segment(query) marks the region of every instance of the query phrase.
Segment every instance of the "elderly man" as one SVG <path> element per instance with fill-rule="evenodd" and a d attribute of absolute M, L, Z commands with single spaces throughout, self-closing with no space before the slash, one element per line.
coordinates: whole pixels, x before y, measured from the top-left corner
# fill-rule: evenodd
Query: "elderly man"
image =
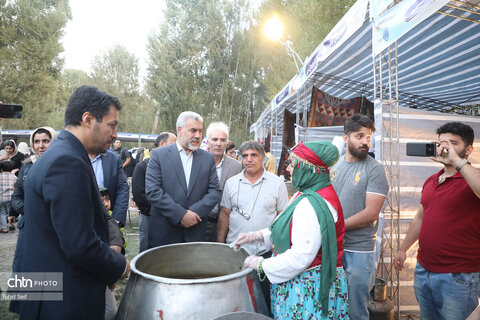
<path fill-rule="evenodd" d="M 232 243 L 240 234 L 258 230 L 267 227 L 274 221 L 275 217 L 285 209 L 288 203 L 288 195 L 286 187 L 283 181 L 277 176 L 266 171 L 262 165 L 265 157 L 265 153 L 262 145 L 254 140 L 244 142 L 240 148 L 240 152 L 242 159 L 243 171 L 227 181 L 224 187 L 218 224 L 218 241 L 225 243 Z M 265 253 L 267 250 L 263 247 L 256 248 L 253 244 L 245 244 L 245 249 L 251 254 Z"/>
<path fill-rule="evenodd" d="M 240 234 L 259 230 L 268 227 L 275 219 L 288 205 L 288 193 L 285 184 L 280 178 L 266 170 L 263 166 L 265 155 L 264 147 L 255 140 L 243 142 L 239 149 L 242 159 L 243 171 L 228 180 L 225 184 L 221 204 L 221 209 L 218 222 L 218 242 L 227 243 L 233 243 Z M 241 246 L 251 255 L 262 255 L 265 259 L 271 256 L 271 250 L 267 249 L 264 243 L 246 243 Z M 267 280 L 261 283 L 264 296 L 270 306 L 270 284 Z"/>
<path fill-rule="evenodd" d="M 225 152 L 229 136 L 229 128 L 224 122 L 212 122 L 207 129 L 207 135 L 209 150 L 213 154 L 216 166 L 220 187 L 223 190 L 225 184 L 228 179 L 238 174 L 242 171 L 242 166 L 240 162 L 230 157 L 226 156 Z M 217 241 L 217 222 L 220 209 L 219 210 L 220 200 L 219 202 L 208 216 L 207 229 L 205 241 Z"/>
<path fill-rule="evenodd" d="M 18 268 L 23 272 L 57 272 L 62 274 L 63 282 L 63 295 L 60 301 L 51 301 L 47 299 L 32 301 L 19 301 L 20 319 L 103 319 L 105 312 L 105 295 L 106 287 L 127 276 L 129 272 L 129 261 L 122 255 L 109 247 L 108 242 L 107 218 L 100 196 L 88 153 L 104 153 L 115 137 L 121 106 L 118 99 L 94 87 L 83 86 L 75 90 L 68 102 L 65 114 L 65 130 L 61 131 L 57 138 L 31 168 L 25 186 L 25 226 L 22 259 Z M 47 296 L 46 290 L 42 295 Z"/>
<path fill-rule="evenodd" d="M 151 154 L 146 173 L 146 194 L 151 206 L 148 236 L 148 244 L 149 248 L 166 244 L 197 241 L 203 241 L 205 236 L 207 217 L 221 198 L 221 190 L 219 186 L 214 159 L 211 154 L 199 148 L 201 142 L 203 129 L 203 118 L 195 112 L 187 111 L 180 114 L 176 123 L 178 139 L 176 143 L 166 147 L 154 149 Z"/>
<path fill-rule="evenodd" d="M 394 260 L 396 269 L 403 270 L 407 250 L 418 240 L 419 246 L 414 278 L 415 295 L 420 306 L 420 317 L 425 320 L 442 319 L 457 320 L 466 319 L 479 303 L 477 298 L 480 273 L 480 224 L 478 220 L 480 216 L 480 170 L 472 166 L 467 159 L 473 153 L 474 132 L 471 127 L 459 122 L 450 122 L 443 125 L 436 130 L 438 137 L 437 157 L 431 159 L 444 165 L 443 169 L 428 178 L 423 185 L 420 206 L 416 215 L 410 224 L 406 235 Z"/>
<path fill-rule="evenodd" d="M 132 192 L 133 198 L 140 211 L 139 224 L 139 240 L 140 244 L 139 249 L 140 253 L 148 248 L 148 224 L 151 206 L 146 197 L 145 188 L 145 179 L 147 167 L 151 158 L 147 158 L 135 167 L 132 178 Z M 167 132 L 163 132 L 155 139 L 154 148 L 156 148 L 170 145 L 176 142 L 177 138 L 173 133 Z"/>

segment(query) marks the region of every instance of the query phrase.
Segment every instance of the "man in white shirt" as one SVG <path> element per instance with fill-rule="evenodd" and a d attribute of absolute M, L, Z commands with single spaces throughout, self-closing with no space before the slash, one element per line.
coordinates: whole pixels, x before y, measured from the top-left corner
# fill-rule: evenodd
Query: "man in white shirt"
<path fill-rule="evenodd" d="M 220 188 L 223 190 L 225 184 L 228 179 L 236 175 L 242 171 L 242 166 L 240 162 L 232 158 L 225 155 L 225 152 L 229 136 L 229 128 L 224 122 L 212 122 L 207 129 L 207 142 L 209 147 L 209 151 L 214 157 Z M 220 200 L 218 203 L 208 216 L 207 228 L 206 232 L 205 241 L 217 241 L 217 224 L 220 208 Z"/>
<path fill-rule="evenodd" d="M 288 204 L 288 193 L 284 182 L 277 176 L 265 170 L 262 165 L 265 157 L 264 147 L 255 140 L 244 142 L 240 147 L 240 152 L 244 169 L 242 172 L 231 178 L 226 182 L 222 196 L 221 207 L 218 223 L 218 242 L 231 243 L 235 241 L 240 234 L 258 230 L 268 227 L 275 219 L 277 215 L 284 211 Z M 250 255 L 262 255 L 269 258 L 271 254 L 270 248 L 267 248 L 263 242 L 254 242 L 241 245 Z M 268 306 L 270 303 L 269 282 L 265 281 L 261 283 Z"/>

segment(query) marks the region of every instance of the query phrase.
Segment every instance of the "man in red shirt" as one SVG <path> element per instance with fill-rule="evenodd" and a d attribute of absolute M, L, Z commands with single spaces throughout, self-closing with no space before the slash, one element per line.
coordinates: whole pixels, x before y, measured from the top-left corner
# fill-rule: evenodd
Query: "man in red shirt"
<path fill-rule="evenodd" d="M 403 271 L 407 250 L 419 239 L 419 247 L 414 279 L 415 294 L 420 306 L 420 315 L 422 320 L 436 319 L 466 319 L 478 304 L 478 289 L 480 270 L 480 170 L 473 167 L 466 159 L 473 151 L 474 132 L 470 126 L 457 122 L 449 122 L 438 128 L 437 157 L 431 159 L 444 165 L 442 170 L 428 178 L 423 186 L 420 208 L 410 225 L 405 238 L 394 260 L 395 267 Z"/>

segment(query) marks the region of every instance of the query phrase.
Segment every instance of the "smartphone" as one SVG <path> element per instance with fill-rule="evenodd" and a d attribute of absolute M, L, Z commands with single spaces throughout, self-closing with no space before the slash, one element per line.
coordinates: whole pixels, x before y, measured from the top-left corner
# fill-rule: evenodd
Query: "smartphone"
<path fill-rule="evenodd" d="M 406 155 L 409 156 L 434 157 L 438 156 L 437 155 L 436 147 L 436 143 L 422 143 L 410 142 L 406 144 Z"/>
<path fill-rule="evenodd" d="M 23 107 L 22 105 L 14 104 L 0 104 L 0 118 L 22 118 L 22 113 Z"/>

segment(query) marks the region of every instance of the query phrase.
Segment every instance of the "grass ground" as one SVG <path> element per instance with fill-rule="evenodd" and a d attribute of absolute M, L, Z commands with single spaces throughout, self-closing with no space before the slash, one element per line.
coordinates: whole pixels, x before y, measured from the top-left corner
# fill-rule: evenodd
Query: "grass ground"
<path fill-rule="evenodd" d="M 0 272 L 10 272 L 17 239 L 17 231 L 6 234 L 0 234 Z M 127 218 L 127 225 L 125 229 L 127 244 L 126 253 L 127 259 L 132 260 L 138 253 L 139 248 L 138 227 L 139 219 L 138 212 L 132 211 L 131 214 L 131 225 Z M 7 320 L 19 319 L 18 315 L 8 312 L 9 301 L 0 299 L 0 319 Z M 120 302 L 127 283 L 127 279 L 118 281 L 115 290 L 115 296 L 118 304 Z"/>

